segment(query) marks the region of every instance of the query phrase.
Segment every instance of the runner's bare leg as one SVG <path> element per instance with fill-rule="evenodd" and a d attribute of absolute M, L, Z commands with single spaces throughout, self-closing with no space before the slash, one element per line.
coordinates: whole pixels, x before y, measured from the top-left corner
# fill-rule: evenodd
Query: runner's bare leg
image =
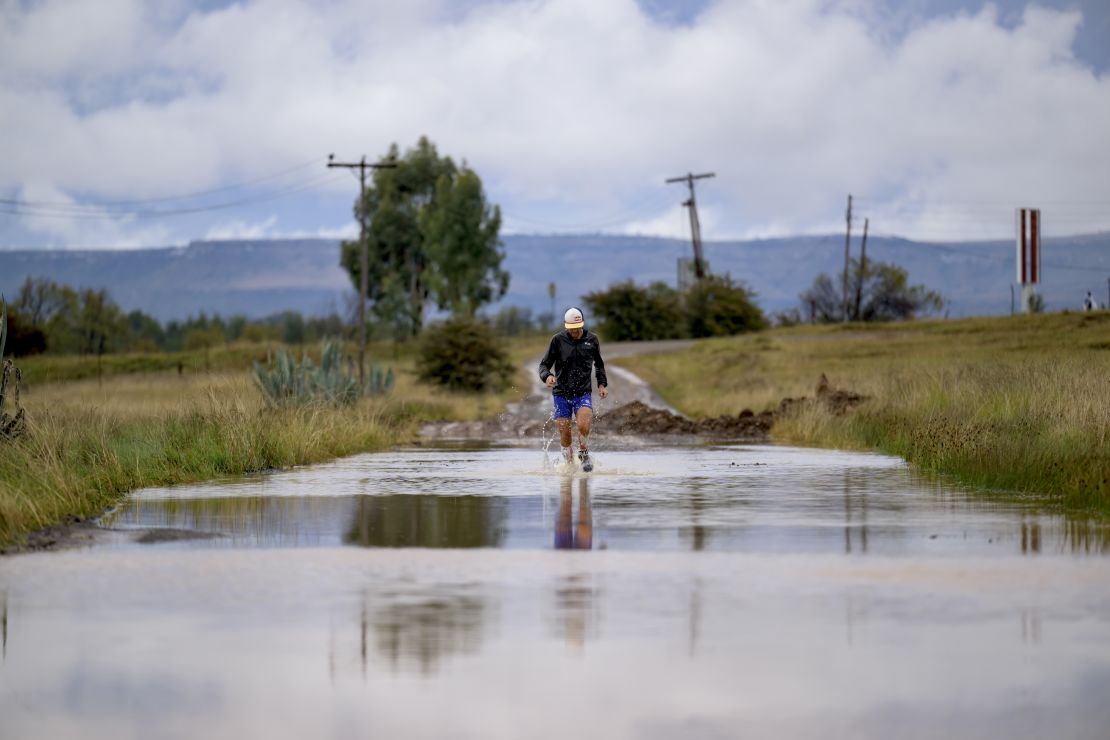
<path fill-rule="evenodd" d="M 579 436 L 579 446 L 581 450 L 588 450 L 588 438 L 591 430 L 593 409 L 583 407 L 578 410 L 576 417 Z"/>
<path fill-rule="evenodd" d="M 561 417 L 556 420 L 560 438 L 560 445 L 563 450 L 569 450 L 572 442 L 571 421 L 570 417 Z M 564 451 L 564 455 L 569 454 Z"/>

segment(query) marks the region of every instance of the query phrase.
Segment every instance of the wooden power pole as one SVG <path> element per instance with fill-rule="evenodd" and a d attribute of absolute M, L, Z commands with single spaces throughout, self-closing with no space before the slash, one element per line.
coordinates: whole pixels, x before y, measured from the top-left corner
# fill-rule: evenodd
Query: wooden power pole
<path fill-rule="evenodd" d="M 357 162 L 334 162 L 334 154 L 329 154 L 327 168 L 341 167 L 353 170 L 357 169 L 360 183 L 360 197 L 357 211 L 359 218 L 359 247 L 360 295 L 358 315 L 358 362 L 360 387 L 365 388 L 366 318 L 366 306 L 368 291 L 368 253 L 365 205 L 366 175 L 368 169 L 396 168 L 396 162 L 367 163 L 365 155 Z"/>
<path fill-rule="evenodd" d="M 849 278 L 850 246 L 850 239 L 852 219 L 852 195 L 849 193 L 846 215 L 846 235 L 844 259 L 844 268 L 842 280 L 843 312 L 843 322 L 849 321 L 849 290 L 848 286 Z"/>
<path fill-rule="evenodd" d="M 860 269 L 857 281 L 854 310 L 854 319 L 857 321 L 861 320 L 861 309 L 862 289 L 866 271 L 866 248 L 869 226 L 869 218 L 865 218 L 861 249 Z"/>
<path fill-rule="evenodd" d="M 664 181 L 668 184 L 672 183 L 685 182 L 688 186 L 690 198 L 681 204 L 689 209 L 691 228 L 691 235 L 695 264 L 695 273 L 698 280 L 704 279 L 706 273 L 704 261 L 700 229 L 700 223 L 697 212 L 694 180 L 714 178 L 716 173 L 707 173 L 697 174 L 689 173 L 684 176 L 669 178 Z"/>

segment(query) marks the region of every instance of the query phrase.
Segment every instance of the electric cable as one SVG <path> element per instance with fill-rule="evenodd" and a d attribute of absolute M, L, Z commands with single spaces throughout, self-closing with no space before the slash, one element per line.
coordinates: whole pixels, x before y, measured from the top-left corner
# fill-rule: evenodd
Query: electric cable
<path fill-rule="evenodd" d="M 343 175 L 334 176 L 329 172 L 308 181 L 259 195 L 221 203 L 190 207 L 141 211 L 109 211 L 95 212 L 91 211 L 68 213 L 25 207 L 6 207 L 0 202 L 0 213 L 41 218 L 55 218 L 75 220 L 101 220 L 113 218 L 142 219 L 184 215 L 229 209 L 277 199 L 316 188 L 343 179 Z"/>
<path fill-rule="evenodd" d="M 108 201 L 91 204 L 84 204 L 56 201 L 26 201 L 18 199 L 0 198 L 0 204 L 16 207 L 56 208 L 62 210 L 100 209 L 188 200 L 250 186 L 273 180 L 322 162 L 322 158 L 316 157 L 307 161 L 261 177 L 215 188 L 177 195 L 145 199 Z"/>

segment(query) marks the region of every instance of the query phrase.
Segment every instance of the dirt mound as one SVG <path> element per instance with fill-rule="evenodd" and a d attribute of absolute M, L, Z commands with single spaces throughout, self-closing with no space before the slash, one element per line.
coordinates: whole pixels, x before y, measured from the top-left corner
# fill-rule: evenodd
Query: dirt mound
<path fill-rule="evenodd" d="M 838 415 L 846 414 L 869 397 L 832 387 L 823 373 L 816 386 L 816 397 L 783 398 L 776 410 L 757 414 L 746 408 L 737 414 L 694 420 L 635 400 L 597 415 L 594 427 L 599 434 L 616 434 L 628 437 L 668 435 L 681 435 L 711 437 L 749 442 L 767 442 L 775 419 L 796 413 L 811 405 L 818 404 Z M 550 417 L 549 398 L 537 395 L 531 402 L 511 405 L 506 411 L 493 418 L 477 421 L 429 424 L 421 428 L 421 435 L 430 438 L 511 439 L 526 439 L 556 432 Z"/>
<path fill-rule="evenodd" d="M 782 399 L 776 412 L 775 416 L 785 416 L 799 412 L 809 405 L 818 404 L 824 407 L 835 415 L 844 415 L 870 398 L 867 396 L 850 391 L 832 387 L 826 376 L 822 373 L 818 380 L 816 388 L 816 398 L 803 397 Z"/>
<path fill-rule="evenodd" d="M 846 414 L 869 397 L 850 391 L 832 387 L 826 376 L 821 374 L 816 389 L 816 397 L 783 398 L 775 412 L 767 411 L 757 414 L 746 408 L 735 416 L 727 415 L 697 420 L 691 420 L 662 409 L 655 408 L 638 401 L 623 405 L 597 417 L 597 423 L 601 429 L 627 435 L 681 434 L 718 437 L 749 441 L 766 441 L 776 418 L 795 413 L 812 404 L 819 404 L 838 416 Z"/>
<path fill-rule="evenodd" d="M 770 411 L 757 415 L 746 409 L 733 417 L 727 415 L 693 421 L 662 409 L 654 408 L 635 400 L 597 417 L 597 423 L 602 430 L 634 435 L 680 434 L 725 437 L 753 441 L 767 441 L 774 417 Z"/>

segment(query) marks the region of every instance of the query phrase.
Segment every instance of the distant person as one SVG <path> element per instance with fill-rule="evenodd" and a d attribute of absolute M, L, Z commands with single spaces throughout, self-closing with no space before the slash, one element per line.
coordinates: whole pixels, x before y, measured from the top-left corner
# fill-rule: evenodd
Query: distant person
<path fill-rule="evenodd" d="M 553 336 L 546 353 L 539 363 L 539 377 L 552 391 L 554 406 L 553 416 L 558 428 L 563 459 L 569 463 L 573 462 L 571 421 L 573 417 L 577 424 L 579 435 L 578 458 L 584 471 L 589 472 L 594 468 L 587 449 L 592 420 L 592 375 L 595 371 L 599 397 L 604 400 L 608 395 L 606 374 L 597 336 L 586 329 L 582 312 L 572 306 L 564 315 L 565 330 Z"/>
<path fill-rule="evenodd" d="M 1093 311 L 1098 309 L 1098 304 L 1096 300 L 1095 300 L 1091 291 L 1088 291 L 1085 299 L 1084 300 L 1084 311 Z"/>

